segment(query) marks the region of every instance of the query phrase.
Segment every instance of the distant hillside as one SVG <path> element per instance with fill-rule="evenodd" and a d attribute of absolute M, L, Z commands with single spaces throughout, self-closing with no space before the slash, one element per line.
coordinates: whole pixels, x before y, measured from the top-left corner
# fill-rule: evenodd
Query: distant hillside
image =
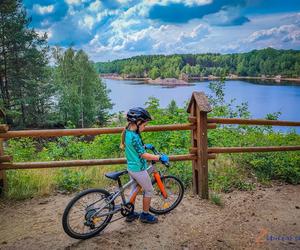
<path fill-rule="evenodd" d="M 231 54 L 224 55 L 215 53 L 197 54 L 189 54 L 159 55 L 138 56 L 126 59 L 116 60 L 109 62 L 97 62 L 95 65 L 99 73 L 110 73 L 125 74 L 131 77 L 150 77 L 153 79 L 160 77 L 164 78 L 173 77 L 178 78 L 182 72 L 190 76 L 210 76 L 208 75 L 223 76 L 233 74 L 241 76 L 271 76 L 280 75 L 284 77 L 300 77 L 300 51 L 296 50 L 278 50 L 271 48 L 265 48 L 267 49 L 255 50 L 247 53 Z"/>

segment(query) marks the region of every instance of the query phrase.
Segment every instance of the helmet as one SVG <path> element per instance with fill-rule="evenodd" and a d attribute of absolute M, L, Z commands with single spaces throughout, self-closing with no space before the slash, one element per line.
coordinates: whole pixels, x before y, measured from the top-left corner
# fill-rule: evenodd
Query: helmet
<path fill-rule="evenodd" d="M 137 108 L 132 108 L 128 111 L 127 116 L 127 121 L 134 122 L 138 122 L 136 121 L 140 120 L 144 122 L 152 120 L 152 119 L 148 111 L 143 108 L 139 107 L 135 107 Z"/>

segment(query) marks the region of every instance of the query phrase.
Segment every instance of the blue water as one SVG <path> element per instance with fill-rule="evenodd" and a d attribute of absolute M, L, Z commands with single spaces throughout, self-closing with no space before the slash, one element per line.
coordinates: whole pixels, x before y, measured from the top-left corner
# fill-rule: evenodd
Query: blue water
<path fill-rule="evenodd" d="M 246 101 L 248 103 L 252 118 L 265 118 L 266 114 L 271 113 L 278 112 L 282 113 L 279 118 L 281 120 L 300 121 L 300 114 L 299 110 L 300 106 L 300 85 L 257 84 L 255 84 L 250 82 L 237 80 L 233 81 L 225 81 L 225 100 L 229 102 L 232 99 L 236 99 L 235 104 L 239 104 Z M 166 107 L 173 98 L 175 100 L 178 106 L 183 106 L 185 102 L 189 100 L 193 91 L 203 91 L 207 94 L 211 94 L 209 87 L 209 81 L 201 82 L 195 82 L 195 85 L 191 86 L 166 87 L 164 86 L 144 84 L 143 82 L 133 81 L 112 80 L 104 79 L 107 86 L 111 91 L 109 95 L 114 105 L 112 112 L 127 111 L 130 107 L 139 106 L 143 106 L 150 96 L 153 96 L 159 99 L 161 107 Z M 295 129 L 300 134 L 300 127 L 273 127 L 277 130 L 286 132 L 290 129 Z"/>

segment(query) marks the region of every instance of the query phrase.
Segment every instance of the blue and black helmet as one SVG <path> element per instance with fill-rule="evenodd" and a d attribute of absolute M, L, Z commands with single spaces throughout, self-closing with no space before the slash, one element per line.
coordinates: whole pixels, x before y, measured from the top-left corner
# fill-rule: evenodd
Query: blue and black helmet
<path fill-rule="evenodd" d="M 131 108 L 127 113 L 127 121 L 131 122 L 135 122 L 139 121 L 139 120 L 144 122 L 152 120 L 151 116 L 148 111 L 143 108 L 139 107 L 134 107 L 136 108 Z"/>

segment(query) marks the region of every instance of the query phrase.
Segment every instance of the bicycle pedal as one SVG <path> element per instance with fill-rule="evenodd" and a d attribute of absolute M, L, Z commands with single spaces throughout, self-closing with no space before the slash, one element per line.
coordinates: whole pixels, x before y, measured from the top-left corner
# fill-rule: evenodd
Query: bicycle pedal
<path fill-rule="evenodd" d="M 163 205 L 163 208 L 166 209 L 170 207 L 170 206 L 169 202 L 165 202 Z"/>

